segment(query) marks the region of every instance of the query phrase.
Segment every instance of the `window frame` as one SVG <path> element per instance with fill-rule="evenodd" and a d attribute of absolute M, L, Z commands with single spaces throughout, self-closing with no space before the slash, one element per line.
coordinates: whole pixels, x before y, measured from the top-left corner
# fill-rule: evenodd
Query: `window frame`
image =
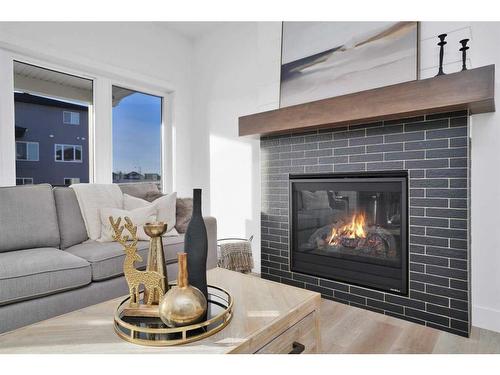
<path fill-rule="evenodd" d="M 60 144 L 56 143 L 55 145 L 54 143 L 54 161 L 58 163 L 83 163 L 83 147 L 82 145 L 74 144 Z M 64 148 L 66 147 L 72 147 L 73 149 L 73 160 L 64 160 Z M 57 150 L 58 146 L 62 146 L 61 152 L 62 160 L 58 160 L 57 157 Z M 80 160 L 76 160 L 76 149 L 80 147 L 80 156 L 81 156 Z"/>
<path fill-rule="evenodd" d="M 79 126 L 80 124 L 80 112 L 74 111 L 63 111 L 63 124 L 66 125 L 75 126 Z M 78 115 L 77 117 L 75 116 L 78 120 L 78 122 L 74 123 L 72 122 L 73 118 L 73 114 Z M 65 119 L 65 114 L 69 114 L 70 120 L 70 122 L 66 122 Z"/>
<path fill-rule="evenodd" d="M 32 185 L 34 184 L 34 180 L 33 177 L 16 177 L 16 186 Z M 24 182 L 20 185 L 17 184 L 17 180 L 21 180 Z M 26 185 L 25 180 L 31 180 L 31 183 L 27 184 Z"/>
<path fill-rule="evenodd" d="M 175 146 L 175 129 L 173 125 L 173 108 L 172 104 L 173 100 L 173 93 L 169 92 L 161 91 L 138 85 L 131 85 L 124 81 L 116 80 L 110 81 L 110 92 L 111 96 L 115 86 L 121 88 L 160 98 L 161 110 L 161 114 L 160 135 L 161 139 L 160 152 L 160 179 L 154 182 L 160 182 L 162 192 L 166 192 L 173 191 L 175 184 L 175 161 L 174 156 L 176 151 Z M 111 147 L 113 146 L 113 134 L 112 99 L 111 101 L 111 115 L 110 119 L 111 127 Z M 113 159 L 111 156 L 111 175 L 110 173 L 111 182 L 113 182 Z M 111 148 L 111 154 L 113 152 Z"/>
<path fill-rule="evenodd" d="M 68 186 L 73 184 L 80 183 L 80 178 L 78 177 L 64 177 L 63 180 L 64 186 Z M 71 182 L 70 184 L 66 184 L 66 180 L 78 180 L 78 182 Z"/>
<path fill-rule="evenodd" d="M 17 141 L 16 139 L 15 143 L 16 145 L 16 163 L 17 161 L 26 162 L 39 162 L 40 160 L 40 149 L 39 142 L 31 141 Z M 26 144 L 26 153 L 27 159 L 18 159 L 17 154 L 17 144 L 19 143 Z M 29 159 L 29 155 L 28 146 L 29 144 L 33 144 L 37 146 L 37 158 L 35 159 Z"/>
<path fill-rule="evenodd" d="M 61 51 L 42 53 L 34 50 L 30 51 L 18 46 L 13 45 L 6 48 L 0 45 L 0 76 L 7 78 L 0 81 L 0 107 L 7 109 L 0 112 L 0 168 L 4 173 L 0 175 L 0 186 L 14 186 L 16 177 L 14 99 L 13 65 L 15 61 L 25 63 L 91 80 L 93 81 L 93 100 L 89 108 L 89 134 L 88 139 L 89 151 L 88 158 L 90 183 L 111 183 L 113 171 L 112 154 L 112 85 L 118 86 L 155 95 L 162 97 L 162 148 L 163 152 L 162 161 L 162 186 L 165 191 L 175 191 L 177 183 L 176 178 L 177 173 L 176 164 L 176 130 L 177 126 L 174 121 L 174 107 L 178 90 L 178 85 L 158 77 L 128 69 L 117 69 L 111 64 L 89 60 L 84 62 L 75 59 L 73 55 Z"/>

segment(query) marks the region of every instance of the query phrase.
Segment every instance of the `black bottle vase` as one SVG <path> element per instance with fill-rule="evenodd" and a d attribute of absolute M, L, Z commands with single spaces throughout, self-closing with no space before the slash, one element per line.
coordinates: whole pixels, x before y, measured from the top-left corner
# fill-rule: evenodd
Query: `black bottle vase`
<path fill-rule="evenodd" d="M 208 299 L 206 272 L 208 245 L 206 227 L 202 216 L 201 203 L 201 199 L 202 189 L 193 189 L 193 211 L 192 216 L 185 234 L 185 251 L 187 254 L 187 264 L 189 284 L 199 289 L 204 295 Z"/>

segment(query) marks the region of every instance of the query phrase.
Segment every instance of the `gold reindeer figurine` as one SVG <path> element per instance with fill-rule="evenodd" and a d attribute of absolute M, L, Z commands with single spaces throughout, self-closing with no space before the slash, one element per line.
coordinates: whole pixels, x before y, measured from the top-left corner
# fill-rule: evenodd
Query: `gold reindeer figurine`
<path fill-rule="evenodd" d="M 121 226 L 121 216 L 115 222 L 110 215 L 109 220 L 114 232 L 113 239 L 122 245 L 126 254 L 124 262 L 124 274 L 129 287 L 130 299 L 129 306 L 133 308 L 138 307 L 140 302 L 139 293 L 140 284 L 144 285 L 145 293 L 148 296 L 147 301 L 143 301 L 146 305 L 151 306 L 153 302 L 153 297 L 156 291 L 159 296 L 163 296 L 165 292 L 163 286 L 163 281 L 164 277 L 159 273 L 154 271 L 139 271 L 134 266 L 134 262 L 142 262 L 142 257 L 137 252 L 137 244 L 138 240 L 137 233 L 137 228 L 128 217 L 125 217 L 125 224 Z M 131 236 L 131 241 L 129 244 L 129 235 L 123 235 L 123 229 L 127 229 Z"/>

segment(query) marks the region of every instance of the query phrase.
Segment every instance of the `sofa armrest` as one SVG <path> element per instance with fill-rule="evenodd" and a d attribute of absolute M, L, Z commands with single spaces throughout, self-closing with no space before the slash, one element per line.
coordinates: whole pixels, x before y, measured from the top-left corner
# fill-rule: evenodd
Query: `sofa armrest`
<path fill-rule="evenodd" d="M 211 269 L 216 267 L 218 262 L 217 249 L 217 220 L 213 217 L 204 217 L 204 220 L 207 232 L 208 249 L 207 256 L 207 269 Z"/>

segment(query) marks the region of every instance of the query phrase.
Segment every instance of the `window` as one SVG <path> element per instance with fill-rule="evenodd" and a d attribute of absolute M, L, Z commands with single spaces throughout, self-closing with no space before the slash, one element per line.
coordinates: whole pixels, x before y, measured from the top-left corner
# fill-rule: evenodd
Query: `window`
<path fill-rule="evenodd" d="M 54 186 L 63 186 L 65 175 L 74 178 L 79 178 L 81 183 L 88 183 L 91 166 L 89 162 L 89 126 L 92 121 L 93 89 L 93 81 L 88 79 L 20 62 L 14 61 L 13 67 L 14 85 L 15 130 L 16 152 L 18 160 L 39 160 L 36 164 L 24 161 L 17 161 L 16 166 L 16 177 L 21 180 L 25 176 L 29 176 L 37 183 L 48 183 Z"/>
<path fill-rule="evenodd" d="M 161 97 L 113 86 L 112 90 L 113 110 L 112 114 L 113 136 L 113 183 L 120 183 L 146 181 L 156 182 L 161 189 L 162 153 L 161 147 L 162 141 L 162 101 Z"/>
<path fill-rule="evenodd" d="M 73 184 L 77 184 L 80 183 L 80 178 L 64 178 L 64 184 L 65 186 L 69 186 Z"/>
<path fill-rule="evenodd" d="M 28 142 L 16 141 L 16 160 L 21 161 L 39 161 L 39 142 Z"/>
<path fill-rule="evenodd" d="M 63 111 L 63 122 L 64 124 L 75 125 L 79 125 L 80 123 L 80 113 L 76 112 L 67 111 Z"/>
<path fill-rule="evenodd" d="M 29 185 L 33 184 L 33 178 L 29 177 L 17 177 L 16 180 L 16 185 Z"/>
<path fill-rule="evenodd" d="M 62 162 L 82 162 L 82 145 L 73 145 L 55 144 L 55 161 Z"/>

